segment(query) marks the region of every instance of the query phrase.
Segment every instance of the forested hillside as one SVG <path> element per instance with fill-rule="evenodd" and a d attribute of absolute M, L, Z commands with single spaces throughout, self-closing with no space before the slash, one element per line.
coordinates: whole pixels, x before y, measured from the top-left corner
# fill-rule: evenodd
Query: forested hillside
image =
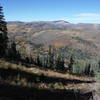
<path fill-rule="evenodd" d="M 44 100 L 94 100 L 95 95 L 98 89 L 99 92 L 99 85 L 96 84 L 99 83 L 100 79 L 100 38 L 99 40 L 100 32 L 100 25 L 98 24 L 73 24 L 66 21 L 61 20 L 57 21 L 51 21 L 29 22 L 6 22 L 4 18 L 3 9 L 1 5 L 0 8 L 0 100 L 39 100 L 43 99 Z"/>

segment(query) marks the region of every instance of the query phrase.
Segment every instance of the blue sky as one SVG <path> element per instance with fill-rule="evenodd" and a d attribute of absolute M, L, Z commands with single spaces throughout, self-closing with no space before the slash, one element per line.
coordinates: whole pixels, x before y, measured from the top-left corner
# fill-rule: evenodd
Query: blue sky
<path fill-rule="evenodd" d="M 100 0 L 0 0 L 0 4 L 3 6 L 4 10 L 5 19 L 8 21 L 48 21 L 59 20 L 63 20 L 68 21 L 72 23 L 100 23 Z"/>

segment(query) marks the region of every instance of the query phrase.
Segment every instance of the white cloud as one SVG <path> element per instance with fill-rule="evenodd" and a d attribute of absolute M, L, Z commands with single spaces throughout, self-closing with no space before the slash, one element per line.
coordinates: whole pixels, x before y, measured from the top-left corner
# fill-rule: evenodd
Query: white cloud
<path fill-rule="evenodd" d="M 70 18 L 67 18 L 72 21 L 83 22 L 83 21 L 86 22 L 92 22 L 99 21 L 100 23 L 100 14 L 98 13 L 99 14 L 95 13 L 79 13 L 81 14 L 74 15 Z"/>
<path fill-rule="evenodd" d="M 100 14 L 98 13 L 80 13 L 82 14 L 78 14 L 75 16 L 84 17 L 100 17 Z"/>
<path fill-rule="evenodd" d="M 72 18 L 70 19 L 75 20 L 78 21 L 76 20 L 81 21 L 95 21 L 100 20 L 100 18 L 98 17 L 74 17 L 76 18 Z"/>
<path fill-rule="evenodd" d="M 76 23 L 100 23 L 100 13 L 79 13 L 81 14 L 76 14 L 69 17 L 60 18 L 63 20 L 65 20 L 69 22 Z"/>

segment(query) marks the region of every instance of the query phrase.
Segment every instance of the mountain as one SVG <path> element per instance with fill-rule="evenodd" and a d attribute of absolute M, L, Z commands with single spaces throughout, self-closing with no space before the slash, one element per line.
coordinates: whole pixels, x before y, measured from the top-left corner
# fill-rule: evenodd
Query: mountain
<path fill-rule="evenodd" d="M 29 49 L 29 47 L 32 48 L 34 48 L 34 45 L 43 44 L 45 46 L 54 45 L 56 47 L 68 46 L 68 47 L 79 50 L 86 52 L 90 52 L 90 53 L 94 54 L 96 53 L 99 57 L 100 55 L 100 38 L 99 40 L 100 34 L 100 24 L 83 24 L 81 23 L 77 24 L 73 24 L 66 21 L 60 20 L 56 21 L 47 21 L 29 22 L 24 22 L 16 21 L 8 22 L 7 27 L 8 27 L 9 37 L 15 37 L 15 39 L 18 45 L 24 46 L 24 47 Z"/>

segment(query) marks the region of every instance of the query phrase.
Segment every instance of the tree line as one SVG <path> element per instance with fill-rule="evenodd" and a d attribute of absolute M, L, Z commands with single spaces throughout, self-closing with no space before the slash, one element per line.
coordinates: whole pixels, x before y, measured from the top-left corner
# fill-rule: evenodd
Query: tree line
<path fill-rule="evenodd" d="M 61 72 L 67 73 L 80 75 L 93 76 L 96 74 L 94 73 L 100 71 L 100 61 L 90 60 L 81 60 L 83 61 L 75 59 L 75 58 L 72 54 L 69 58 L 69 59 L 66 58 L 62 51 L 58 52 L 58 50 L 52 46 L 49 46 L 49 49 L 46 51 L 42 49 L 41 51 L 41 49 L 37 50 L 37 52 L 35 56 L 29 55 L 31 56 L 27 57 L 29 56 L 25 57 L 25 63 L 29 65 L 28 67 L 30 67 L 31 64 L 34 64 L 41 68 L 46 69 L 50 69 Z M 42 54 L 41 52 L 42 50 Z"/>
<path fill-rule="evenodd" d="M 3 8 L 0 4 L 0 58 L 3 58 L 7 60 L 16 60 L 20 59 L 20 54 L 17 50 L 16 48 L 16 44 L 15 41 L 8 38 L 7 22 L 5 21 L 3 12 Z"/>

